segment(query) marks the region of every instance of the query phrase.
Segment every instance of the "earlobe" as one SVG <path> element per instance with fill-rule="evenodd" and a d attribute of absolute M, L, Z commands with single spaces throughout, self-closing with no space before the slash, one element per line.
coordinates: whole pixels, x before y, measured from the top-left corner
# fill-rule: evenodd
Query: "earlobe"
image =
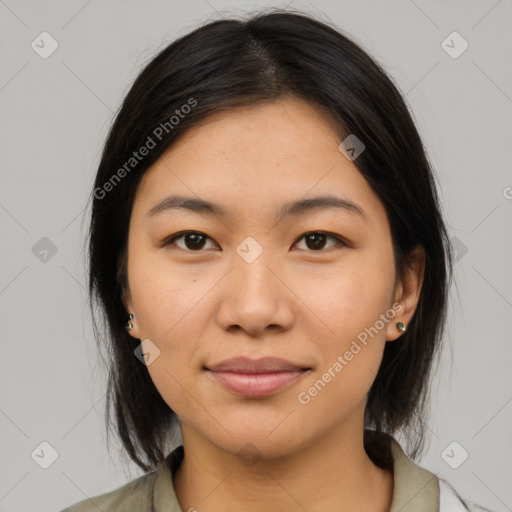
<path fill-rule="evenodd" d="M 131 336 L 136 339 L 139 339 L 138 333 L 136 328 L 135 327 L 135 316 L 133 313 L 129 313 L 127 322 L 125 326 L 125 328 L 130 335 Z"/>
<path fill-rule="evenodd" d="M 135 338 L 138 339 L 138 338 L 135 326 L 135 315 L 130 311 L 133 311 L 133 307 L 130 294 L 128 290 L 123 290 L 121 294 L 121 299 L 123 304 L 125 308 L 128 313 L 125 328 L 130 335 Z"/>
<path fill-rule="evenodd" d="M 129 314 L 128 322 L 126 326 L 126 329 L 129 331 L 133 329 L 134 328 L 134 324 L 132 321 L 134 318 L 134 314 L 129 313 L 131 314 Z"/>
<path fill-rule="evenodd" d="M 386 338 L 386 342 L 391 342 L 395 341 L 400 338 L 402 334 L 406 332 L 408 327 L 404 321 L 399 320 L 395 322 L 390 322 L 388 325 Z"/>
<path fill-rule="evenodd" d="M 397 283 L 395 295 L 395 303 L 399 303 L 401 307 L 400 311 L 396 316 L 396 322 L 388 324 L 386 341 L 393 341 L 400 337 L 406 330 L 416 310 L 421 292 L 423 282 L 425 265 L 425 253 L 423 247 L 417 245 L 411 252 L 409 258 L 409 263 L 405 271 L 404 277 Z"/>

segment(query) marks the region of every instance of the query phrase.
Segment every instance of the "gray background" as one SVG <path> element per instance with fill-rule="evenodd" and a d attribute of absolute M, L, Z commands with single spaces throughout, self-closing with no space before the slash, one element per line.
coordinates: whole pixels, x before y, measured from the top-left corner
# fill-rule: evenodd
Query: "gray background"
<path fill-rule="evenodd" d="M 205 21 L 230 13 L 236 14 L 262 6 L 284 6 L 287 2 L 230 2 L 218 0 L 104 2 L 99 0 L 55 2 L 0 0 L 0 37 L 2 65 L 0 71 L 1 208 L 2 244 L 0 283 L 2 350 L 0 433 L 3 463 L 0 467 L 0 511 L 56 511 L 79 500 L 111 490 L 143 473 L 133 464 L 127 464 L 116 442 L 108 453 L 103 424 L 106 378 L 99 363 L 88 311 L 83 248 L 89 210 L 85 209 L 102 146 L 114 113 L 142 65 L 161 47 Z M 512 317 L 511 237 L 512 183 L 510 143 L 512 132 L 512 1 L 336 1 L 295 2 L 291 6 L 331 19 L 384 65 L 406 97 L 435 167 L 450 235 L 459 255 L 456 270 L 457 287 L 452 289 L 445 350 L 432 387 L 432 406 L 429 447 L 420 464 L 453 484 L 460 494 L 498 511 L 512 510 L 512 382 L 510 368 L 512 349 L 509 321 Z M 45 30 L 59 43 L 56 51 L 44 60 L 30 45 Z M 470 44 L 466 51 L 454 59 L 441 44 L 455 30 Z M 462 40 L 446 40 L 452 53 L 462 49 Z M 470 455 L 461 465 L 465 449 Z"/>

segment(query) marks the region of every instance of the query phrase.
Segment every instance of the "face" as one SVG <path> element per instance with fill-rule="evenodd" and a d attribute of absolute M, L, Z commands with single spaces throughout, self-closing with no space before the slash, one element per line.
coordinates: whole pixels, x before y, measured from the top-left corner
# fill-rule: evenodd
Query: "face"
<path fill-rule="evenodd" d="M 124 300 L 128 311 L 135 315 L 132 336 L 141 340 L 149 356 L 147 369 L 159 393 L 181 420 L 182 429 L 225 451 L 237 453 L 248 441 L 255 445 L 263 457 L 294 453 L 336 432 L 361 429 L 366 397 L 378 371 L 386 342 L 400 337 L 396 322 L 409 322 L 418 299 L 420 272 L 405 282 L 396 281 L 391 235 L 385 208 L 353 163 L 338 148 L 341 141 L 319 111 L 301 100 L 287 98 L 274 103 L 217 114 L 189 131 L 147 171 L 138 188 L 130 220 L 127 264 L 129 292 Z M 240 384 L 250 380 L 253 394 L 226 387 L 208 368 L 236 356 L 249 358 L 278 357 L 304 370 L 274 375 L 230 378 Z M 170 195 L 200 199 L 220 206 L 213 213 L 206 208 L 168 207 L 150 215 L 150 211 Z M 283 216 L 285 204 L 321 197 L 345 200 L 345 207 L 311 203 L 311 208 L 293 208 Z M 271 391 L 274 383 L 281 382 L 281 387 Z"/>

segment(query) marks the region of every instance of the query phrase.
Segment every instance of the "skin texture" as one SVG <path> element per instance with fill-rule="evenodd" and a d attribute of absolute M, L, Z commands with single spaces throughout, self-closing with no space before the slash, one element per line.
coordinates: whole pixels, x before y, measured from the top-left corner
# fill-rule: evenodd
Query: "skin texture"
<path fill-rule="evenodd" d="M 375 466 L 363 448 L 364 412 L 366 397 L 380 365 L 386 341 L 400 343 L 396 321 L 409 322 L 417 305 L 424 271 L 424 253 L 419 249 L 403 283 L 396 280 L 390 229 L 384 206 L 355 166 L 338 148 L 340 141 L 326 118 L 309 103 L 289 97 L 276 102 L 216 114 L 184 134 L 146 173 L 138 188 L 130 221 L 128 251 L 128 293 L 123 297 L 127 310 L 135 315 L 132 335 L 161 351 L 147 369 L 161 396 L 180 418 L 186 456 L 173 482 L 182 510 L 228 511 L 242 508 L 246 511 L 328 511 L 341 510 L 388 511 L 393 489 L 393 475 Z M 239 397 L 217 383 L 203 367 L 237 356 L 282 358 L 312 369 L 284 389 L 266 398 Z M 396 303 L 400 309 L 361 349 L 306 405 L 299 402 L 298 394 L 308 390 L 349 349 L 359 333 L 372 326 Z M 275 211 L 284 203 L 331 193 L 356 202 L 368 219 L 340 209 L 319 209 L 297 217 L 278 218 Z M 232 212 L 226 218 L 175 209 L 148 218 L 147 212 L 169 194 L 181 194 L 219 203 Z M 249 235 L 263 251 L 255 261 L 248 263 L 236 250 Z M 185 236 L 162 248 L 160 242 L 185 229 L 204 233 L 203 243 Z M 347 245 L 330 238 L 308 242 L 304 235 L 314 230 L 338 235 Z M 239 454 L 249 442 L 256 456 L 250 466 Z"/>

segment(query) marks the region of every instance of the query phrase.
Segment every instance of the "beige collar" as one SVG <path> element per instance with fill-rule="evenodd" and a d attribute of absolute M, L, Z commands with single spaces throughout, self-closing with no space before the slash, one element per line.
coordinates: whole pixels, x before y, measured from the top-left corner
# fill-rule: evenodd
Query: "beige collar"
<path fill-rule="evenodd" d="M 393 495 L 390 512 L 439 512 L 439 482 L 436 475 L 419 466 L 407 457 L 400 445 L 395 439 L 391 439 L 391 445 L 393 460 L 394 486 Z"/>

